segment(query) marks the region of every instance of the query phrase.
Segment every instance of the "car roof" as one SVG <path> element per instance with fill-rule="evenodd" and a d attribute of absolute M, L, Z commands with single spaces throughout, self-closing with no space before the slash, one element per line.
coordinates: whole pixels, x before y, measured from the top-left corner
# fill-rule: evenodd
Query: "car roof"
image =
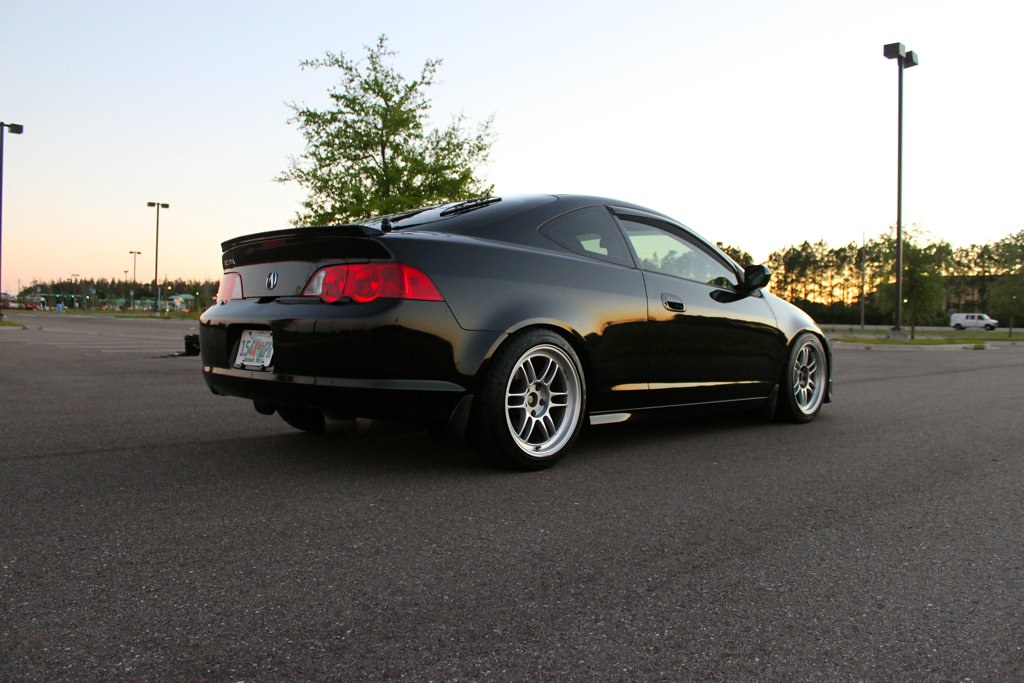
<path fill-rule="evenodd" d="M 408 230 L 465 233 L 486 224 L 498 222 L 523 213 L 534 213 L 533 219 L 539 224 L 553 217 L 582 207 L 603 205 L 633 209 L 670 219 L 662 214 L 628 202 L 597 196 L 566 194 L 534 194 L 530 195 L 509 195 L 485 197 L 437 206 L 425 207 L 402 213 L 360 221 L 358 225 L 386 230 Z"/>

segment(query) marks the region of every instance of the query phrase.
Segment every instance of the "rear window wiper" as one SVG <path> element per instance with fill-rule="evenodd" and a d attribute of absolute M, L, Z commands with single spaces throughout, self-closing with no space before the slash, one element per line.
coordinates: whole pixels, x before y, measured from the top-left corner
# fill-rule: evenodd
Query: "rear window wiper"
<path fill-rule="evenodd" d="M 445 217 L 469 212 L 501 201 L 501 197 L 492 197 L 485 197 L 464 201 L 453 205 L 441 211 L 440 216 Z"/>
<path fill-rule="evenodd" d="M 392 224 L 412 217 L 436 207 L 428 206 L 426 207 L 418 208 L 407 212 L 387 217 Z"/>
<path fill-rule="evenodd" d="M 412 217 L 436 207 L 432 206 L 427 206 L 408 211 L 400 214 L 385 216 L 380 219 L 380 228 L 385 232 L 390 232 L 392 229 L 395 223 Z"/>

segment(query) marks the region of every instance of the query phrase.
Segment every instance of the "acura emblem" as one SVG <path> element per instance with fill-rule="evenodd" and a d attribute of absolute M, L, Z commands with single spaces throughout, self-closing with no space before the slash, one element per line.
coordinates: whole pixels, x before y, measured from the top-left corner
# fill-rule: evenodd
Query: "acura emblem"
<path fill-rule="evenodd" d="M 278 272 L 270 272 L 267 278 L 266 283 L 267 290 L 271 290 L 275 288 L 278 282 Z"/>

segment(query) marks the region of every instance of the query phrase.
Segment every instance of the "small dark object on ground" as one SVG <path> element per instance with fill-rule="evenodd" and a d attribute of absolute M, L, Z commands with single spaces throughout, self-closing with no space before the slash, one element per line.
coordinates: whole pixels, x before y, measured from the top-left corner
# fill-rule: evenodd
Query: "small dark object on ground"
<path fill-rule="evenodd" d="M 198 356 L 200 352 L 199 334 L 186 334 L 184 337 L 184 341 L 185 349 L 184 354 L 187 356 Z"/>

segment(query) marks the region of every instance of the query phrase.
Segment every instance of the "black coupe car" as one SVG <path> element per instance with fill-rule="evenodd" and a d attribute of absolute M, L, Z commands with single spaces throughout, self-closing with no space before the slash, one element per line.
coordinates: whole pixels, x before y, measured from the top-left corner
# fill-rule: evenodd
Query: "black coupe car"
<path fill-rule="evenodd" d="M 824 336 L 808 315 L 764 290 L 771 274 L 765 266 L 741 266 L 685 226 L 657 212 L 623 202 L 594 197 L 541 195 L 485 198 L 407 212 L 353 225 L 278 230 L 235 238 L 223 243 L 223 274 L 217 303 L 201 317 L 200 340 L 204 379 L 214 393 L 251 399 L 260 414 L 279 414 L 291 426 L 314 433 L 360 418 L 414 420 L 442 433 L 464 436 L 475 452 L 489 462 L 521 470 L 548 467 L 565 454 L 584 425 L 615 422 L 668 409 L 729 408 L 763 410 L 786 421 L 809 422 L 831 398 L 831 355 Z"/>

